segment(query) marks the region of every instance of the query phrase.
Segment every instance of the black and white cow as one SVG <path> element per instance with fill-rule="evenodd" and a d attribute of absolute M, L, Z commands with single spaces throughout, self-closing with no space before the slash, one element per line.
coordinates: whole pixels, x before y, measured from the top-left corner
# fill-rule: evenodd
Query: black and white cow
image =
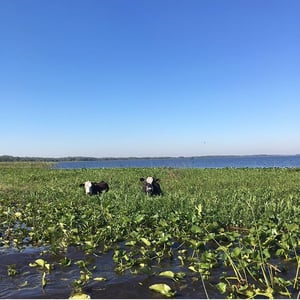
<path fill-rule="evenodd" d="M 107 192 L 109 189 L 109 187 L 107 183 L 103 181 L 97 183 L 95 182 L 87 181 L 84 183 L 80 184 L 80 187 L 84 187 L 85 189 L 85 193 L 88 195 L 93 195 L 102 193 L 103 191 Z"/>
<path fill-rule="evenodd" d="M 147 177 L 146 179 L 144 178 L 140 178 L 140 181 L 143 182 L 143 192 L 144 192 L 149 195 L 153 196 L 154 195 L 161 195 L 162 193 L 162 191 L 159 183 L 159 179 L 152 177 Z"/>

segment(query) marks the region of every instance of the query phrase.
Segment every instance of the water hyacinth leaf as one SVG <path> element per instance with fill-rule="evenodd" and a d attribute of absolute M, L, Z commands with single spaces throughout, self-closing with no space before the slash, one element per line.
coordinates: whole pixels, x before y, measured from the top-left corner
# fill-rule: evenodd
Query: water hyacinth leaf
<path fill-rule="evenodd" d="M 179 254 L 178 258 L 182 266 L 184 265 L 184 260 L 182 256 L 180 255 Z"/>
<path fill-rule="evenodd" d="M 47 282 L 46 278 L 46 274 L 44 271 L 42 278 L 42 288 L 44 288 L 46 286 Z"/>
<path fill-rule="evenodd" d="M 191 232 L 196 233 L 201 233 L 201 228 L 199 226 L 195 225 L 194 224 L 191 228 Z"/>
<path fill-rule="evenodd" d="M 60 260 L 60 264 L 64 266 L 70 266 L 72 262 L 72 260 L 66 257 L 64 257 L 64 258 Z"/>
<path fill-rule="evenodd" d="M 46 261 L 42 259 L 39 259 L 35 260 L 35 262 L 38 266 L 43 267 L 45 267 Z"/>
<path fill-rule="evenodd" d="M 267 259 L 269 259 L 271 256 L 268 249 L 266 247 L 263 251 L 264 257 Z"/>
<path fill-rule="evenodd" d="M 194 266 L 189 266 L 188 269 L 194 272 L 198 272 L 197 271 Z"/>
<path fill-rule="evenodd" d="M 145 216 L 144 218 L 144 215 L 138 215 L 137 217 L 136 215 L 135 222 L 139 224 L 140 223 L 144 220 Z"/>
<path fill-rule="evenodd" d="M 149 289 L 157 292 L 167 297 L 173 297 L 175 294 L 174 290 L 173 292 L 172 289 L 167 284 L 161 283 L 159 284 L 155 284 L 150 286 Z"/>
<path fill-rule="evenodd" d="M 237 256 L 238 258 L 241 252 L 241 248 L 237 247 L 233 249 L 235 250 L 232 251 L 232 256 L 237 258 Z"/>
<path fill-rule="evenodd" d="M 175 275 L 175 273 L 171 271 L 166 271 L 162 272 L 158 275 L 161 276 L 169 278 L 174 279 Z"/>
<path fill-rule="evenodd" d="M 69 299 L 91 299 L 91 297 L 87 294 L 79 292 L 80 293 L 76 293 L 69 297 Z"/>
<path fill-rule="evenodd" d="M 104 277 L 96 277 L 92 279 L 95 281 L 101 281 L 99 282 L 104 281 L 108 280 Z"/>
<path fill-rule="evenodd" d="M 227 284 L 222 282 L 221 282 L 216 285 L 221 294 L 224 294 L 226 292 Z"/>
<path fill-rule="evenodd" d="M 16 212 L 15 215 L 16 218 L 21 218 L 22 214 L 21 212 Z"/>
<path fill-rule="evenodd" d="M 136 241 L 129 241 L 124 244 L 127 246 L 132 246 L 136 245 Z"/>
<path fill-rule="evenodd" d="M 147 239 L 145 238 L 141 238 L 141 240 L 145 245 L 149 247 L 150 245 L 151 247 L 151 242 Z"/>
<path fill-rule="evenodd" d="M 182 279 L 187 275 L 183 272 L 179 272 L 175 274 L 175 278 L 178 280 Z"/>
<path fill-rule="evenodd" d="M 32 267 L 40 267 L 49 269 L 50 267 L 50 265 L 46 263 L 46 261 L 42 259 L 36 259 L 33 263 L 29 263 L 29 266 Z"/>

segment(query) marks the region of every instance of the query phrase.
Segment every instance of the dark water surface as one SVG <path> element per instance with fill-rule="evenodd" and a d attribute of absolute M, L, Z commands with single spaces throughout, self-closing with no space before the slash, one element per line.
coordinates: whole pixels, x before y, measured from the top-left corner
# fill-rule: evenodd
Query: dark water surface
<path fill-rule="evenodd" d="M 139 158 L 117 159 L 100 159 L 96 161 L 57 162 L 54 166 L 54 168 L 61 169 L 90 168 L 148 168 L 161 167 L 184 168 L 271 168 L 275 167 L 282 168 L 300 167 L 300 155 L 288 156 L 270 155 L 272 156 L 264 155 L 256 155 L 254 156 L 216 156 L 194 157 L 163 158 Z"/>
<path fill-rule="evenodd" d="M 149 286 L 159 283 L 164 283 L 170 286 L 177 293 L 173 298 L 182 299 L 224 299 L 224 295 L 220 294 L 215 285 L 219 282 L 220 274 L 227 271 L 229 276 L 235 276 L 228 266 L 228 268 L 221 267 L 212 269 L 209 279 L 203 281 L 185 266 L 180 265 L 179 259 L 168 260 L 156 266 L 153 266 L 151 274 L 141 273 L 135 275 L 128 271 L 120 275 L 114 271 L 114 263 L 112 259 L 112 251 L 102 254 L 86 254 L 74 247 L 70 247 L 66 253 L 62 253 L 58 256 L 54 256 L 49 253 L 45 253 L 43 249 L 31 248 L 30 247 L 20 252 L 12 249 L 0 254 L 0 299 L 68 299 L 74 292 L 74 282 L 80 278 L 82 271 L 78 266 L 78 262 L 83 261 L 88 261 L 95 267 L 92 271 L 93 275 L 87 284 L 84 285 L 82 292 L 87 295 L 92 299 L 149 299 L 166 298 L 156 292 L 150 291 Z M 183 279 L 177 282 L 172 280 L 158 275 L 161 271 L 171 270 L 174 272 L 184 272 L 186 275 Z M 41 258 L 54 266 L 50 272 L 44 270 L 39 267 L 29 267 L 36 260 Z M 291 263 L 286 261 L 284 267 L 286 278 L 291 278 L 295 275 L 296 269 L 295 263 Z M 11 276 L 7 276 L 7 267 L 14 264 L 18 274 Z M 58 262 L 65 257 L 68 257 L 71 261 L 70 266 L 63 266 Z M 42 287 L 42 277 L 45 272 L 46 285 Z M 291 295 L 293 299 L 299 297 L 298 293 L 294 291 Z M 102 277 L 106 279 L 105 281 L 99 281 L 91 279 Z M 278 295 L 277 297 L 283 299 L 287 297 Z"/>
<path fill-rule="evenodd" d="M 130 271 L 119 276 L 114 270 L 114 263 L 112 259 L 112 251 L 105 254 L 95 255 L 91 254 L 87 255 L 75 248 L 70 247 L 67 253 L 61 254 L 61 257 L 53 256 L 48 253 L 43 253 L 42 249 L 28 248 L 21 252 L 12 250 L 1 254 L 0 257 L 0 298 L 9 299 L 28 298 L 32 299 L 45 298 L 49 299 L 60 298 L 68 299 L 74 291 L 74 282 L 80 278 L 81 271 L 76 263 L 82 260 L 88 261 L 97 268 L 93 272 L 93 278 L 102 277 L 106 279 L 105 281 L 90 280 L 88 284 L 84 287 L 82 292 L 88 295 L 93 299 L 109 298 L 116 299 L 125 298 L 129 299 L 144 298 L 165 298 L 161 295 L 148 289 L 152 284 L 161 283 L 167 283 L 172 289 L 176 290 L 176 298 L 194 298 L 201 299 L 206 298 L 205 289 L 211 298 L 222 298 L 222 295 L 208 282 L 205 283 L 205 288 L 200 280 L 194 280 L 194 273 L 190 271 L 185 267 L 178 267 L 178 262 L 163 264 L 152 269 L 157 274 L 163 270 L 172 270 L 176 272 L 182 271 L 186 272 L 186 278 L 179 282 L 174 282 L 173 280 L 155 275 L 140 274 L 136 275 L 131 274 Z M 40 258 L 55 266 L 50 272 L 45 271 L 38 267 L 30 267 L 31 263 Z M 16 264 L 17 275 L 7 277 L 7 266 Z M 57 262 L 66 256 L 73 261 L 70 266 L 62 266 Z M 47 284 L 42 288 L 42 278 L 44 271 Z M 218 270 L 218 274 L 214 275 L 217 280 L 220 270 Z"/>

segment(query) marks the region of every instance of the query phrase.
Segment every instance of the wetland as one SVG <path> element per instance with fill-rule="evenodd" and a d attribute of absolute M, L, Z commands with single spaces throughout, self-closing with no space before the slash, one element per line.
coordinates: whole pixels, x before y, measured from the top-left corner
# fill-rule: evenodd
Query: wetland
<path fill-rule="evenodd" d="M 300 272 L 300 168 L 205 168 L 201 169 L 185 168 L 133 168 L 53 169 L 50 163 L 0 163 L 0 298 L 9 298 L 129 298 L 299 298 Z M 163 192 L 163 196 L 150 197 L 142 193 L 139 177 L 158 176 Z M 87 180 L 108 182 L 110 189 L 107 193 L 88 197 L 78 185 Z"/>

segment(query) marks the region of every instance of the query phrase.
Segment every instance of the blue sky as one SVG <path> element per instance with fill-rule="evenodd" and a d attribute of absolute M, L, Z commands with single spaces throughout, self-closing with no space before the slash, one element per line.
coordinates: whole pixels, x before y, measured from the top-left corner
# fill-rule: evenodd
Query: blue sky
<path fill-rule="evenodd" d="M 0 155 L 35 156 L 90 156 L 103 157 L 222 155 L 236 154 L 300 154 L 300 17 L 300 1 L 294 0 L 169 0 L 0 0 Z"/>

